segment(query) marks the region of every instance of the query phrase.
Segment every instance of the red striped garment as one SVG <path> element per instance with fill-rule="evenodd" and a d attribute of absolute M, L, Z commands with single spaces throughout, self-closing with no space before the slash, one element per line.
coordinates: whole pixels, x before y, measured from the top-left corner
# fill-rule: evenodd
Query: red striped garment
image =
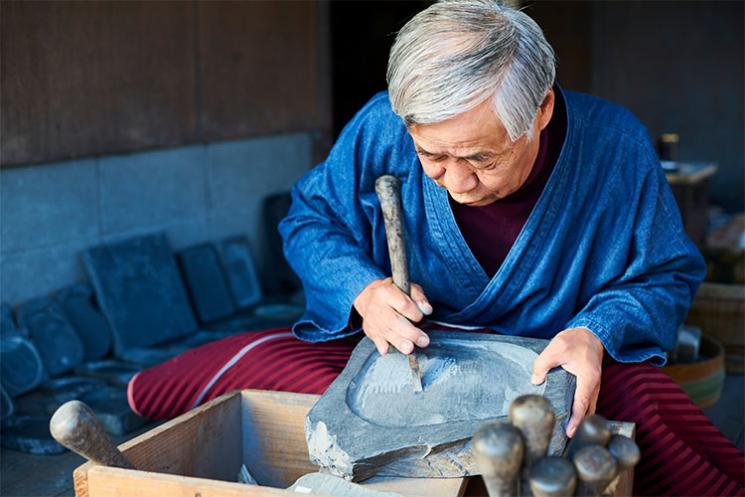
<path fill-rule="evenodd" d="M 634 494 L 651 496 L 670 495 L 700 495 L 745 496 L 745 455 L 720 433 L 703 413 L 671 379 L 660 370 L 647 364 L 621 364 L 607 359 L 603 367 L 601 391 L 597 407 L 598 413 L 610 419 L 637 423 L 637 440 L 642 452 L 641 462 L 635 471 Z M 140 373 L 131 380 L 128 390 L 130 407 L 139 414 L 154 419 L 168 419 L 184 413 L 194 406 L 230 391 L 248 388 L 316 394 L 322 394 L 342 370 L 359 338 L 320 343 L 299 342 L 286 328 L 239 335 L 202 346 Z"/>

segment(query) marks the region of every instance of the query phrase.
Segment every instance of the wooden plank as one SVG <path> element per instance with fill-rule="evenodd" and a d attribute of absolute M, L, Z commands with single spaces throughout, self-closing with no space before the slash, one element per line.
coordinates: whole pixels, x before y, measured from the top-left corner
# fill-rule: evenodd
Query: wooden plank
<path fill-rule="evenodd" d="M 304 432 L 305 416 L 319 397 L 315 395 L 298 394 L 290 395 L 286 393 L 251 390 L 243 390 L 242 395 L 242 405 L 243 447 L 244 462 L 253 476 L 264 485 L 287 487 L 304 474 L 317 471 L 318 467 L 310 463 Z"/>
<path fill-rule="evenodd" d="M 246 465 L 258 481 L 274 486 L 288 486 L 304 474 L 317 471 L 318 467 L 310 464 L 304 432 L 304 421 L 307 413 L 320 396 L 314 395 L 296 394 L 290 395 L 280 392 L 272 392 L 253 390 L 244 390 L 242 394 L 243 398 L 244 456 Z M 399 478 L 379 477 L 364 481 L 362 484 L 376 490 L 396 492 L 411 497 L 447 496 L 456 497 L 463 494 L 466 482 L 464 478 L 437 479 L 417 478 Z M 252 457 L 260 453 L 260 458 Z"/>
<path fill-rule="evenodd" d="M 0 23 L 0 88 L 0 127 L 0 164 L 9 165 L 51 161 L 109 152 L 120 152 L 155 146 L 175 145 L 194 140 L 196 119 L 194 78 L 195 10 L 191 2 L 130 2 L 3 2 Z"/>
<path fill-rule="evenodd" d="M 204 141 L 223 140 L 242 136 L 299 130 L 328 129 L 330 125 L 330 110 L 327 105 L 328 69 L 324 64 L 319 26 L 321 22 L 317 3 L 305 1 L 254 1 L 250 2 L 198 2 L 199 22 L 199 69 L 203 108 L 201 125 Z"/>
<path fill-rule="evenodd" d="M 91 497 L 254 497 L 274 497 L 294 495 L 282 489 L 213 480 L 156 473 L 146 473 L 137 471 L 97 466 L 88 471 L 88 478 Z"/>
<path fill-rule="evenodd" d="M 119 449 L 128 457 L 135 467 L 153 473 L 162 473 L 197 476 L 223 474 L 229 460 L 233 460 L 231 466 L 235 466 L 235 476 L 240 465 L 240 445 L 239 438 L 234 436 L 234 432 L 240 429 L 240 400 L 237 391 L 219 397 L 120 445 Z M 86 497 L 97 494 L 89 493 L 89 471 L 98 466 L 89 462 L 77 468 L 73 473 L 75 493 L 76 497 Z M 225 429 L 232 424 L 233 429 Z"/>

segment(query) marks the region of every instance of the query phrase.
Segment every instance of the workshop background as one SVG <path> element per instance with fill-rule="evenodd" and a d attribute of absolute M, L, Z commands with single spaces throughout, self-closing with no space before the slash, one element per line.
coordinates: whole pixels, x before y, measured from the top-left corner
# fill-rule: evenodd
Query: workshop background
<path fill-rule="evenodd" d="M 57 298 L 60 290 L 95 279 L 80 255 L 88 250 L 164 233 L 169 249 L 180 257 L 178 267 L 200 326 L 208 321 L 190 286 L 185 254 L 191 247 L 213 246 L 238 236 L 256 270 L 261 298 L 298 305 L 300 289 L 281 256 L 275 223 L 287 207 L 287 193 L 297 179 L 323 158 L 346 122 L 376 92 L 384 89 L 388 51 L 398 28 L 432 2 L 305 1 L 181 2 L 0 2 L 0 300 L 4 305 L 2 339 L 18 333 L 47 360 L 47 349 L 58 347 L 22 330 L 23 305 L 41 298 Z M 727 437 L 743 448 L 743 365 L 745 317 L 745 133 L 743 3 L 699 1 L 518 2 L 542 27 L 558 55 L 558 82 L 565 88 L 589 93 L 629 107 L 641 120 L 672 166 L 668 174 L 688 230 L 708 259 L 710 280 L 689 321 L 716 341 L 700 343 L 701 361 L 720 365 L 690 389 Z M 81 461 L 75 456 L 31 456 L 3 447 L 0 495 L 71 495 L 70 470 Z M 36 386 L 3 399 L 4 424 L 23 413 L 6 407 L 37 391 Z M 237 314 L 241 307 L 234 292 L 229 308 Z M 726 348 L 726 378 L 718 342 Z M 0 360 L 11 357 L 8 344 Z M 110 357 L 108 348 L 97 359 Z"/>

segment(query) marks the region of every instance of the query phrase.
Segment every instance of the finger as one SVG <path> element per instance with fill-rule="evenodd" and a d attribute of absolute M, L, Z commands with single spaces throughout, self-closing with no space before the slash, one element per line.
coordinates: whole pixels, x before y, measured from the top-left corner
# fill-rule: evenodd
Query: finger
<path fill-rule="evenodd" d="M 535 385 L 542 384 L 545 380 L 546 374 L 552 369 L 562 364 L 563 360 L 561 355 L 554 351 L 554 346 L 553 348 L 551 342 L 538 357 L 534 360 L 531 382 Z"/>
<path fill-rule="evenodd" d="M 420 285 L 413 283 L 411 285 L 411 298 L 416 304 L 420 310 L 424 315 L 431 315 L 434 310 L 426 297 L 422 288 Z"/>
<path fill-rule="evenodd" d="M 426 346 L 429 342 L 428 337 L 422 331 L 415 327 L 405 318 L 397 314 L 396 316 L 383 330 L 383 334 L 388 342 L 392 344 L 396 349 L 405 354 L 409 354 L 413 352 L 415 341 L 417 344 L 422 343 Z"/>
<path fill-rule="evenodd" d="M 398 313 L 411 321 L 416 322 L 420 321 L 423 317 L 423 313 L 410 297 L 408 296 L 397 287 L 391 283 L 386 289 L 386 294 L 385 299 L 387 304 Z"/>
<path fill-rule="evenodd" d="M 412 324 L 409 320 L 404 317 L 399 315 L 397 321 L 396 326 L 393 327 L 393 331 L 401 338 L 416 344 L 417 346 L 422 347 L 428 346 L 430 341 L 428 335 L 420 329 Z"/>
<path fill-rule="evenodd" d="M 421 330 L 412 324 L 409 320 L 392 309 L 388 312 L 384 319 L 385 336 L 399 351 L 409 354 L 413 349 L 414 342 L 421 347 L 426 347 L 429 343 L 429 337 Z M 399 344 L 405 348 L 400 348 Z M 412 344 L 410 348 L 408 344 Z"/>
<path fill-rule="evenodd" d="M 587 413 L 588 415 L 595 414 L 597 407 L 597 403 L 599 395 L 599 389 L 600 391 L 599 384 L 598 386 L 593 393 L 591 399 L 590 406 Z"/>
<path fill-rule="evenodd" d="M 386 338 L 376 336 L 375 338 L 371 337 L 371 339 L 375 345 L 380 355 L 385 355 L 388 351 L 389 347 L 389 343 L 384 339 Z"/>
<path fill-rule="evenodd" d="M 594 382 L 588 380 L 582 376 L 577 376 L 577 386 L 575 392 L 572 410 L 572 415 L 567 426 L 567 436 L 572 437 L 574 434 L 579 424 L 588 412 L 589 406 L 590 408 L 591 399 L 594 389 Z"/>

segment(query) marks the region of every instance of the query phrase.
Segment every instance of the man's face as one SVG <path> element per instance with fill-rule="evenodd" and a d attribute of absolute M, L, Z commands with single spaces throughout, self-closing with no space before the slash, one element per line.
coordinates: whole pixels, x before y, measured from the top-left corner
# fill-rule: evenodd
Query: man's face
<path fill-rule="evenodd" d="M 457 203 L 474 206 L 484 206 L 505 197 L 518 190 L 527 180 L 538 152 L 540 131 L 548 124 L 553 111 L 554 93 L 550 89 L 539 110 L 534 128 L 515 142 L 511 141 L 506 130 L 494 112 L 491 98 L 469 111 L 442 122 L 430 124 L 417 124 L 410 126 L 408 130 L 414 142 L 416 150 L 425 173 L 439 185 L 445 188 Z"/>

